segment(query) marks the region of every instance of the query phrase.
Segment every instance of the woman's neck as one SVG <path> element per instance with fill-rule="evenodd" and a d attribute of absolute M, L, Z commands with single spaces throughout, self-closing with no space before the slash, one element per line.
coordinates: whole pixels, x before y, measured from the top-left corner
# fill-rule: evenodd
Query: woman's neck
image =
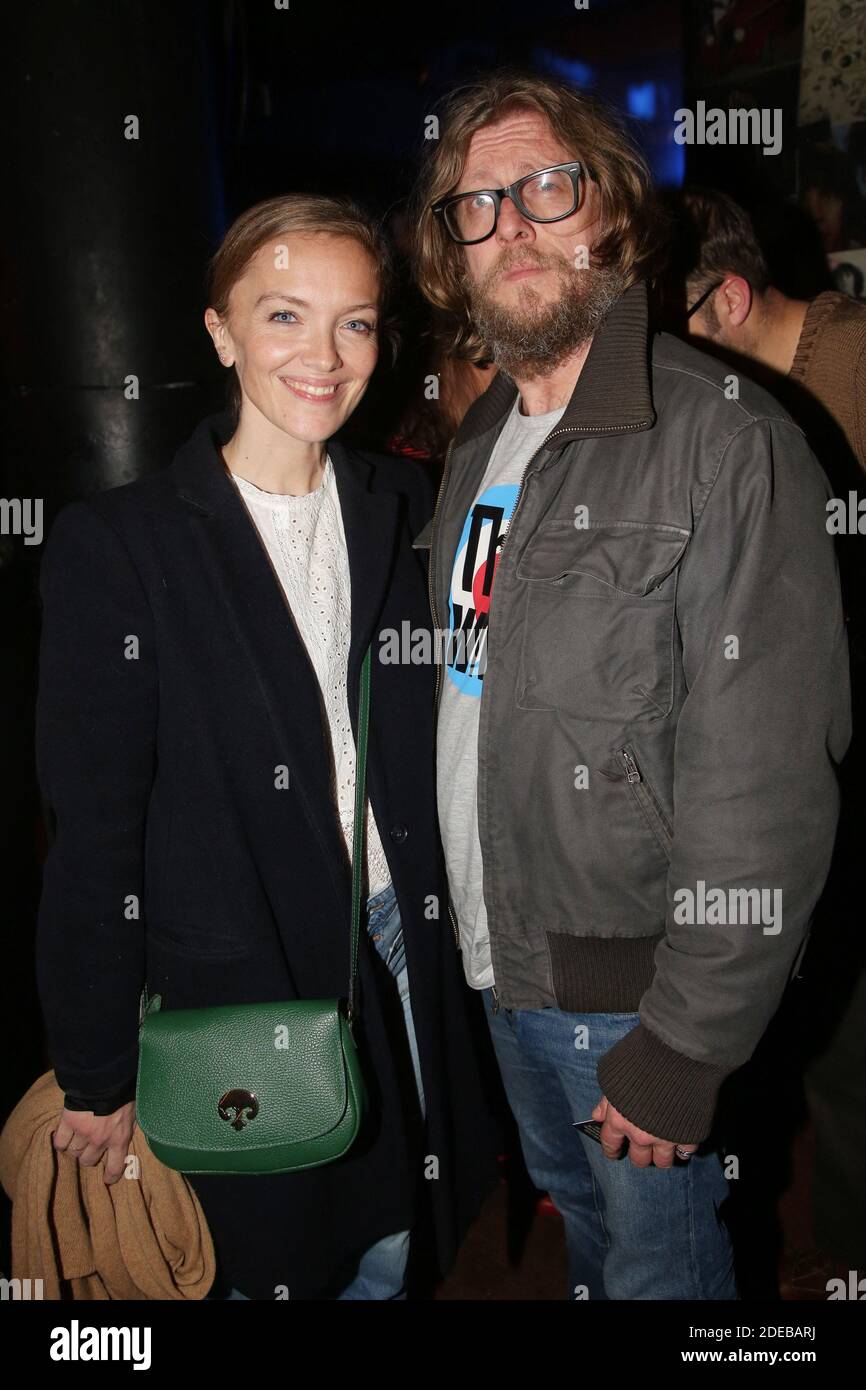
<path fill-rule="evenodd" d="M 326 460 L 325 443 L 299 440 L 272 426 L 266 430 L 245 424 L 242 418 L 234 435 L 222 448 L 222 455 L 230 472 L 243 478 L 265 491 L 277 494 L 301 496 L 316 491 L 321 484 Z"/>

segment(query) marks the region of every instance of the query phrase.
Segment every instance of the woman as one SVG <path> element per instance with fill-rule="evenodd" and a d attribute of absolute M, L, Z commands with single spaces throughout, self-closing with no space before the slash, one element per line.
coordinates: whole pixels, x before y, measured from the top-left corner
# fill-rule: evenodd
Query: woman
<path fill-rule="evenodd" d="M 237 219 L 214 258 L 206 326 L 235 386 L 235 410 L 203 421 L 166 470 L 64 509 L 46 549 L 37 747 L 41 785 L 56 814 L 58 831 L 46 864 L 39 926 L 38 979 L 55 1071 L 66 1097 L 54 1142 L 86 1165 L 105 1160 L 105 1181 L 118 1180 L 133 1124 L 140 991 L 161 994 L 165 1009 L 345 995 L 348 976 L 355 722 L 360 666 L 367 643 L 373 643 L 365 869 L 369 912 L 360 965 L 362 1043 L 373 1114 L 367 1130 L 341 1162 L 300 1173 L 256 1176 L 190 1175 L 215 1240 L 223 1296 L 402 1298 L 409 1233 L 425 1194 L 431 1201 L 439 1267 L 445 1271 L 493 1173 L 492 1144 L 472 1042 L 473 1025 L 447 917 L 432 781 L 433 669 L 379 661 L 380 632 L 429 626 L 425 578 L 412 542 L 433 511 L 432 489 L 420 464 L 352 452 L 334 437 L 363 397 L 376 364 L 390 273 L 386 247 L 358 209 L 342 200 L 296 195 L 263 202 Z"/>

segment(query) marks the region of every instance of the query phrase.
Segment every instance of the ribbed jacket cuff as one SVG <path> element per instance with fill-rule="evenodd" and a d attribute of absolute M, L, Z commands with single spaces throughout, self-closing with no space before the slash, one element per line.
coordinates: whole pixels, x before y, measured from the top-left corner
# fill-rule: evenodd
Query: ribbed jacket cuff
<path fill-rule="evenodd" d="M 657 1137 L 679 1143 L 698 1143 L 707 1137 L 712 1127 L 719 1087 L 731 1069 L 696 1061 L 672 1049 L 642 1024 L 638 1024 L 601 1058 L 597 1068 L 597 1076 L 604 1095 L 627 1120 Z"/>

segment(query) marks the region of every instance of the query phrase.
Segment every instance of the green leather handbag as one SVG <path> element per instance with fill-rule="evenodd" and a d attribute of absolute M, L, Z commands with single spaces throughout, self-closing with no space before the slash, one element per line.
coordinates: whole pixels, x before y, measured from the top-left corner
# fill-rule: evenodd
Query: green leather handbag
<path fill-rule="evenodd" d="M 348 1000 L 306 1000 L 163 1010 L 160 995 L 142 995 L 135 1115 L 154 1155 L 167 1167 L 190 1173 L 260 1174 L 298 1171 L 332 1162 L 347 1153 L 357 1136 L 368 1103 L 353 1031 L 362 894 L 361 874 L 370 689 L 370 648 L 361 664 L 352 863 L 352 917 Z"/>

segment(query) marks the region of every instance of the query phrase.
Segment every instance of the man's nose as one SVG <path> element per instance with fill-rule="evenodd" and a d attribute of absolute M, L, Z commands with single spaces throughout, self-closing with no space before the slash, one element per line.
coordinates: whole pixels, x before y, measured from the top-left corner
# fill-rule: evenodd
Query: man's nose
<path fill-rule="evenodd" d="M 509 195 L 505 195 L 502 199 L 497 226 L 497 234 L 506 240 L 510 240 L 522 233 L 529 232 L 533 230 L 531 221 L 524 216 Z"/>

